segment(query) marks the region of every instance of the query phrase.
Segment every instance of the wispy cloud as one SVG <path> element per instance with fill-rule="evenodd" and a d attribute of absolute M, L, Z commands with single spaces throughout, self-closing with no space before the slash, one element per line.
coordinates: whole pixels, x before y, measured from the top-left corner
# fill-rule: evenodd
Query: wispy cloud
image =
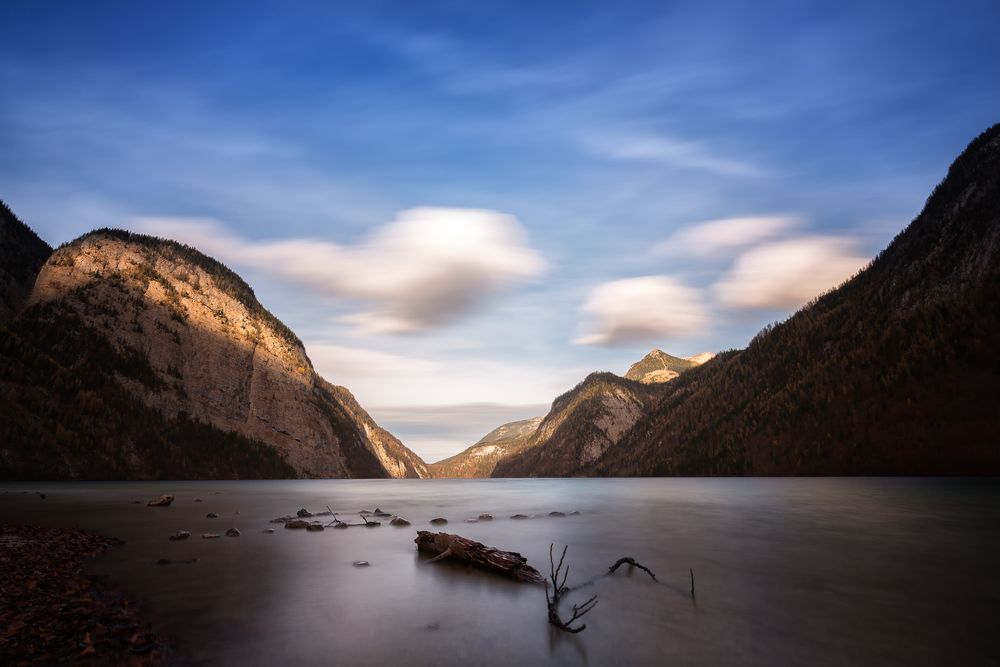
<path fill-rule="evenodd" d="M 675 256 L 682 255 L 692 255 L 702 257 L 708 257 L 732 252 L 774 237 L 800 226 L 802 220 L 795 216 L 776 216 L 737 217 L 707 221 L 684 228 L 665 241 L 656 246 L 655 250 L 658 254 Z"/>
<path fill-rule="evenodd" d="M 854 239 L 822 236 L 811 236 L 784 240 L 754 247 L 739 257 L 733 266 L 712 288 L 721 306 L 748 309 L 784 309 L 800 307 L 813 298 L 838 285 L 862 268 L 869 260 L 856 251 Z"/>
<path fill-rule="evenodd" d="M 608 282 L 598 286 L 589 293 L 581 309 L 584 320 L 581 327 L 581 333 L 573 342 L 586 345 L 617 345 L 690 335 L 701 332 L 708 321 L 709 313 L 698 290 L 691 288 L 668 276 L 646 276 Z"/>
<path fill-rule="evenodd" d="M 748 161 L 717 153 L 702 142 L 683 139 L 662 134 L 609 134 L 596 133 L 583 135 L 579 141 L 585 149 L 597 155 L 617 160 L 663 163 L 680 169 L 694 169 L 726 176 L 767 176 L 769 171 L 763 167 Z"/>
<path fill-rule="evenodd" d="M 235 265 L 252 267 L 326 295 L 351 298 L 364 302 L 369 308 L 350 315 L 349 320 L 367 332 L 394 333 L 417 331 L 441 326 L 477 309 L 490 296 L 541 274 L 546 264 L 541 256 L 528 242 L 527 235 L 513 216 L 484 209 L 417 208 L 404 211 L 361 243 L 349 246 L 318 239 L 286 239 L 254 241 L 238 236 L 215 221 L 168 218 L 138 218 L 134 224 L 140 230 L 186 242 Z"/>

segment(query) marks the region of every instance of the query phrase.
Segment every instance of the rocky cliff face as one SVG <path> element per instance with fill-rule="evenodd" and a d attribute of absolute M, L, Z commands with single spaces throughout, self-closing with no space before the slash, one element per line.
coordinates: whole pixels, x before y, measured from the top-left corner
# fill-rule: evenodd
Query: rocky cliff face
<path fill-rule="evenodd" d="M 496 463 L 492 477 L 506 477 L 567 476 L 596 461 L 628 432 L 662 392 L 662 384 L 645 384 L 608 373 L 593 373 L 576 387 L 555 400 L 550 411 L 545 417 L 523 447 L 508 454 Z"/>
<path fill-rule="evenodd" d="M 300 477 L 427 477 L 423 462 L 388 433 L 377 426 L 346 389 L 329 384 L 315 372 L 298 338 L 259 304 L 247 284 L 221 264 L 181 244 L 115 230 L 99 230 L 57 249 L 43 266 L 28 297 L 23 318 L 38 321 L 55 316 L 73 322 L 107 342 L 120 358 L 139 359 L 149 372 L 136 374 L 115 373 L 115 379 L 131 397 L 168 419 L 192 420 L 267 446 Z"/>
<path fill-rule="evenodd" d="M 658 349 L 653 349 L 644 357 L 629 368 L 624 377 L 633 380 L 648 384 L 667 382 L 677 377 L 682 373 L 704 363 L 714 357 L 714 353 L 706 352 L 687 358 L 674 357 Z"/>
<path fill-rule="evenodd" d="M 482 438 L 469 448 L 454 456 L 429 465 L 433 477 L 444 478 L 471 478 L 490 477 L 498 461 L 505 457 L 518 452 L 528 446 L 531 438 L 542 421 L 542 416 L 514 422 L 501 425 Z"/>

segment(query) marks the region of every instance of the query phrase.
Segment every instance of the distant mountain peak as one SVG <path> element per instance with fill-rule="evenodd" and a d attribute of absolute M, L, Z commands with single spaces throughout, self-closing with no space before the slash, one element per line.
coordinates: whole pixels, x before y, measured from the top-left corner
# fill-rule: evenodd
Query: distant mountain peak
<path fill-rule="evenodd" d="M 682 373 L 702 363 L 694 359 L 676 357 L 654 347 L 650 352 L 639 361 L 630 366 L 624 377 L 628 379 L 648 384 L 667 382 L 677 377 Z"/>

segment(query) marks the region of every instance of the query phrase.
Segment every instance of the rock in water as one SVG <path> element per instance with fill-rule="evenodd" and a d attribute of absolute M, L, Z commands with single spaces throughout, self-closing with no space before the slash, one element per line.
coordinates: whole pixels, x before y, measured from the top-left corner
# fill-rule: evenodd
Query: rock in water
<path fill-rule="evenodd" d="M 565 513 L 558 511 L 553 511 L 549 513 L 550 518 L 551 517 L 565 517 L 566 515 Z"/>
<path fill-rule="evenodd" d="M 203 539 L 213 539 L 222 537 L 218 534 L 214 533 L 205 533 L 201 535 Z"/>
<path fill-rule="evenodd" d="M 174 499 L 172 495 L 165 494 L 157 497 L 157 498 L 150 500 L 147 504 L 148 507 L 165 507 L 170 506 Z"/>
<path fill-rule="evenodd" d="M 511 519 L 520 520 L 526 519 L 530 518 L 526 515 L 522 514 L 515 514 L 510 517 Z"/>
<path fill-rule="evenodd" d="M 284 525 L 286 529 L 303 529 L 307 528 L 310 524 L 304 520 L 300 519 L 295 519 L 287 521 Z"/>
<path fill-rule="evenodd" d="M 300 518 L 310 518 L 314 516 L 313 514 L 306 509 L 303 508 L 297 511 L 297 516 Z"/>
<path fill-rule="evenodd" d="M 211 512 L 206 515 L 206 518 L 214 519 L 215 518 L 219 518 L 219 514 L 212 512 Z"/>
<path fill-rule="evenodd" d="M 371 564 L 367 561 L 361 560 L 359 561 L 355 561 L 353 562 L 353 566 L 358 567 L 367 567 Z"/>
<path fill-rule="evenodd" d="M 228 529 L 225 534 L 230 537 L 239 537 L 241 536 L 241 532 L 237 528 L 233 527 L 233 528 Z"/>
<path fill-rule="evenodd" d="M 190 532 L 183 530 L 179 530 L 174 534 L 168 537 L 172 541 L 187 540 L 190 536 Z"/>
<path fill-rule="evenodd" d="M 306 525 L 306 530 L 312 532 L 319 532 L 324 530 L 324 526 L 319 523 L 311 523 Z"/>
<path fill-rule="evenodd" d="M 275 530 L 272 528 L 267 528 L 262 531 L 266 534 L 274 534 Z"/>
<path fill-rule="evenodd" d="M 493 520 L 493 516 L 489 514 L 481 514 L 477 517 L 479 521 L 491 521 Z"/>
<path fill-rule="evenodd" d="M 448 523 L 448 520 L 444 518 L 440 517 L 429 520 L 431 525 L 444 525 Z"/>
<path fill-rule="evenodd" d="M 395 516 L 389 521 L 390 525 L 401 527 L 405 527 L 411 525 L 409 521 L 399 516 Z"/>
<path fill-rule="evenodd" d="M 379 517 L 386 517 L 390 516 L 390 514 L 383 511 L 379 508 L 374 509 L 374 516 Z"/>

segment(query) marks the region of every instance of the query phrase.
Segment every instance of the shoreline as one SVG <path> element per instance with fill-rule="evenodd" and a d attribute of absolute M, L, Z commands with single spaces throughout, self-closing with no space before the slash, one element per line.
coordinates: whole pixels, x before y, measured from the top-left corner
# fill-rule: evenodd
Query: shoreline
<path fill-rule="evenodd" d="M 121 594 L 108 587 L 102 578 L 83 576 L 82 569 L 89 560 L 124 542 L 116 538 L 78 529 L 2 523 L 0 527 L 0 655 L 4 664 L 16 665 L 57 664 L 122 665 L 149 667 L 168 664 L 169 646 L 140 616 L 138 608 Z"/>

